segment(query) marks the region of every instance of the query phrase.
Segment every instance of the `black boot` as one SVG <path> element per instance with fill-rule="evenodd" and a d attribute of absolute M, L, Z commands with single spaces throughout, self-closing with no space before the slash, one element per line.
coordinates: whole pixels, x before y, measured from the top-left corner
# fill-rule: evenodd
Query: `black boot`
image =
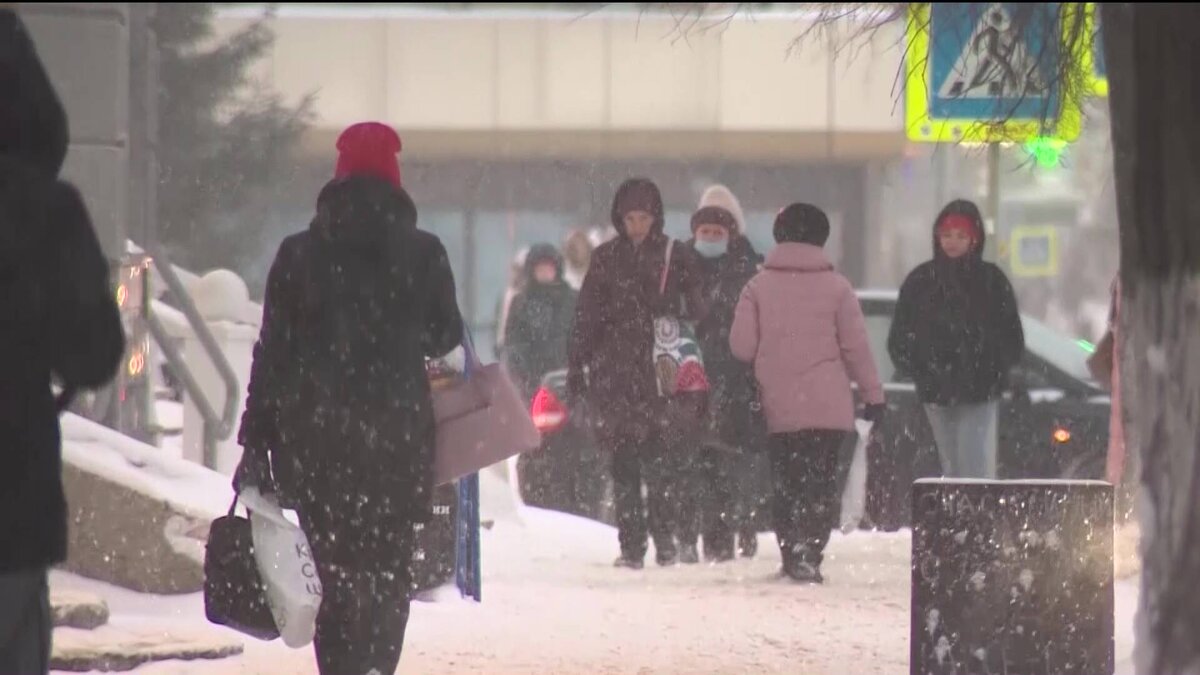
<path fill-rule="evenodd" d="M 784 552 L 782 572 L 788 577 L 797 582 L 807 584 L 822 584 L 823 580 L 819 564 L 811 561 L 811 556 L 806 548 L 800 547 L 798 551 Z"/>
<path fill-rule="evenodd" d="M 818 566 L 812 564 L 804 561 L 794 561 L 783 566 L 783 573 L 788 577 L 797 582 L 804 584 L 811 584 L 818 585 L 823 584 L 823 577 Z"/>
<path fill-rule="evenodd" d="M 721 548 L 723 549 L 713 550 L 706 547 L 704 551 L 705 560 L 712 563 L 724 563 L 729 562 L 735 559 L 735 556 L 732 550 Z"/>
<path fill-rule="evenodd" d="M 635 570 L 640 570 L 644 568 L 644 561 L 640 558 L 629 557 L 622 555 L 614 561 L 614 567 Z"/>
<path fill-rule="evenodd" d="M 664 547 L 660 549 L 656 547 L 656 563 L 662 567 L 668 567 L 676 565 L 679 559 L 678 552 L 674 547 L 668 549 Z"/>
<path fill-rule="evenodd" d="M 687 564 L 699 564 L 699 555 L 695 544 L 684 544 L 680 546 L 678 557 L 680 563 Z"/>
<path fill-rule="evenodd" d="M 740 531 L 738 538 L 738 549 L 741 556 L 745 558 L 752 558 L 756 556 L 758 546 L 757 533 L 751 529 Z"/>

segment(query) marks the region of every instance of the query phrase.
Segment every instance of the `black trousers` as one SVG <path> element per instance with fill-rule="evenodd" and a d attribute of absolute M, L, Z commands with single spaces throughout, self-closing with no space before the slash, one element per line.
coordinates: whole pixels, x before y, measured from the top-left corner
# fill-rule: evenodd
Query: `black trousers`
<path fill-rule="evenodd" d="M 658 555 L 672 555 L 676 553 L 675 530 L 684 452 L 671 449 L 660 434 L 652 434 L 650 438 L 642 439 L 618 434 L 603 440 L 605 450 L 611 453 L 618 535 L 622 555 L 629 559 L 642 560 L 647 550 L 647 535 L 653 537 Z M 645 501 L 642 492 L 643 483 L 646 490 Z"/>
<path fill-rule="evenodd" d="M 52 622 L 46 568 L 20 572 L 0 574 L 0 672 L 5 674 L 38 675 L 49 672 Z"/>
<path fill-rule="evenodd" d="M 330 498 L 333 503 L 310 505 L 300 510 L 301 523 L 309 541 L 323 589 L 323 598 L 317 618 L 314 645 L 320 675 L 341 675 L 370 672 L 373 668 L 382 673 L 394 673 L 398 667 L 410 611 L 411 571 L 410 567 L 413 545 L 413 524 L 410 518 L 391 514 L 385 499 L 370 501 L 356 493 Z"/>
<path fill-rule="evenodd" d="M 774 517 L 776 534 L 785 566 L 792 562 L 805 562 L 819 566 L 823 560 L 823 553 L 840 512 L 838 477 L 839 454 L 853 432 L 826 430 L 807 430 L 799 432 L 770 435 L 770 448 L 774 489 Z"/>
<path fill-rule="evenodd" d="M 738 464 L 744 456 L 727 451 L 705 448 L 698 451 L 692 449 L 681 461 L 682 481 L 678 511 L 680 515 L 678 531 L 680 543 L 694 545 L 702 533 L 705 556 L 733 555 L 738 512 L 735 501 L 738 485 Z"/>

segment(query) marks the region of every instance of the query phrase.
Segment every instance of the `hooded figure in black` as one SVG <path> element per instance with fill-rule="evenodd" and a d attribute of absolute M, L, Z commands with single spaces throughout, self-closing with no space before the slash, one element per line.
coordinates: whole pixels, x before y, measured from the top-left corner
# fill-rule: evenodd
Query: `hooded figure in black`
<path fill-rule="evenodd" d="M 735 214 L 723 206 L 701 206 L 691 218 L 693 239 L 687 243 L 697 254 L 703 294 L 708 304 L 708 314 L 696 327 L 711 388 L 708 423 L 711 435 L 720 447 L 701 448 L 684 498 L 683 513 L 690 514 L 691 521 L 681 528 L 681 538 L 694 547 L 697 532 L 702 530 L 705 558 L 714 561 L 727 561 L 734 557 L 736 530 L 742 554 L 748 557 L 756 553 L 757 537 L 754 516 L 758 506 L 753 483 L 759 457 L 755 452 L 760 444 L 765 445 L 765 427 L 757 429 L 751 406 L 757 402 L 757 388 L 752 367 L 734 358 L 729 347 L 729 333 L 742 289 L 757 272 L 762 259 L 742 232 Z"/>
<path fill-rule="evenodd" d="M 21 20 L 9 9 L 0 9 L 0 394 L 0 576 L 0 673 L 41 673 L 48 672 L 51 622 L 47 581 L 47 568 L 67 558 L 67 513 L 61 478 L 61 437 L 57 416 L 75 389 L 100 387 L 114 376 L 124 349 L 124 335 L 106 261 L 79 192 L 58 178 L 68 147 L 67 118 Z M 52 377 L 65 389 L 57 401 L 51 388 Z"/>
<path fill-rule="evenodd" d="M 321 675 L 396 671 L 409 612 L 410 566 L 414 522 L 427 522 L 431 514 L 434 422 L 425 358 L 444 356 L 460 344 L 464 332 L 447 254 L 438 237 L 416 229 L 416 206 L 399 184 L 399 138 L 385 125 L 368 123 L 350 127 L 337 142 L 340 155 L 336 177 L 321 190 L 311 228 L 284 240 L 269 273 L 260 338 L 257 343 L 239 440 L 245 449 L 234 488 L 255 485 L 298 511 L 324 590 L 314 642 Z"/>
<path fill-rule="evenodd" d="M 998 267 L 983 260 L 986 235 L 979 209 L 970 201 L 960 200 L 949 203 L 934 222 L 934 259 L 916 268 L 903 283 L 888 341 L 890 355 L 898 371 L 911 377 L 929 416 L 946 477 L 996 478 L 998 402 L 1008 384 L 1008 374 L 1024 355 L 1024 336 L 1015 295 L 1008 279 Z"/>
<path fill-rule="evenodd" d="M 527 401 L 531 399 L 545 373 L 565 368 L 567 364 L 567 349 L 575 308 L 577 294 L 564 280 L 564 264 L 562 256 L 551 244 L 539 244 L 532 247 L 525 258 L 523 290 L 515 297 L 510 308 L 504 339 L 507 368 Z"/>
<path fill-rule="evenodd" d="M 664 233 L 663 204 L 657 185 L 646 179 L 630 179 L 620 186 L 613 201 L 612 222 L 619 236 L 597 248 L 580 292 L 569 348 L 568 390 L 572 409 L 585 399 L 592 417 L 592 429 L 601 448 L 611 453 L 621 556 L 616 565 L 640 570 L 647 548 L 647 529 L 654 539 L 658 564 L 673 565 L 678 557 L 675 535 L 681 456 L 694 449 L 670 447 L 681 432 L 667 424 L 666 400 L 658 394 L 655 368 L 652 361 L 655 317 L 669 314 L 685 319 L 703 319 L 704 307 L 694 250 L 679 241 L 673 246 L 665 292 L 660 293 L 669 239 Z M 648 509 L 643 510 L 642 479 L 647 487 Z"/>

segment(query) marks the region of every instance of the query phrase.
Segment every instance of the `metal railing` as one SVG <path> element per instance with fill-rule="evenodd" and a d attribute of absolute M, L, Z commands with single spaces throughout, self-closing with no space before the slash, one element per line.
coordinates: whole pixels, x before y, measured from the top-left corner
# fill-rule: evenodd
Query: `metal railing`
<path fill-rule="evenodd" d="M 150 306 L 146 319 L 149 330 L 204 420 L 203 439 L 203 464 L 209 468 L 216 468 L 217 442 L 230 438 L 234 429 L 239 403 L 240 390 L 236 374 L 179 278 L 164 251 L 156 244 L 149 244 L 146 248 L 154 261 L 157 270 L 195 334 L 200 344 L 213 363 L 225 386 L 225 402 L 220 416 L 193 374 L 165 327 Z"/>

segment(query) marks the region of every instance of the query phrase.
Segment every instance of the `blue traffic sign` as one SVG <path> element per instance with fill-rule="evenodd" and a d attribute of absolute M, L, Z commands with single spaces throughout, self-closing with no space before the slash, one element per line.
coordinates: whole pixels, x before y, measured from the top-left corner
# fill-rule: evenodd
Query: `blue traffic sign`
<path fill-rule="evenodd" d="M 1041 119 L 1058 108 L 1058 45 L 1056 25 L 1057 3 L 933 3 L 931 13 L 930 113 L 935 118 L 1004 119 Z"/>
<path fill-rule="evenodd" d="M 1061 82 L 1063 15 L 1075 10 L 1062 3 L 915 3 L 910 12 L 907 90 L 909 138 L 919 141 L 1023 141 L 1036 136 L 1053 136 L 1069 141 L 1078 135 L 1079 121 L 1077 102 L 1063 99 Z"/>

